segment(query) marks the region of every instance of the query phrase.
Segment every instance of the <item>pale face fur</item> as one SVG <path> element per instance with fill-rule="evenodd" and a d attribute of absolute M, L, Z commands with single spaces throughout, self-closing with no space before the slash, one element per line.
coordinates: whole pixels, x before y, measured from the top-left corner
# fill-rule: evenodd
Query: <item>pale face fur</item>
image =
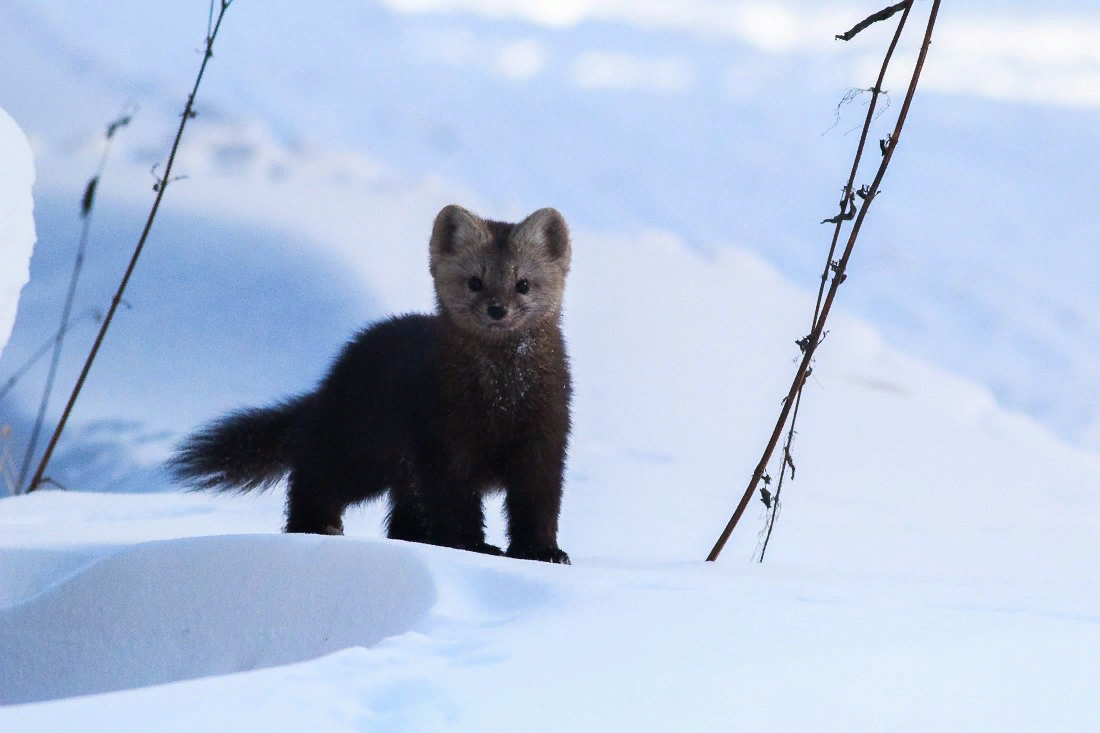
<path fill-rule="evenodd" d="M 430 267 L 439 308 L 462 330 L 493 339 L 528 332 L 542 325 L 558 321 L 571 252 L 567 227 L 562 215 L 552 208 L 540 209 L 516 225 L 487 221 L 459 206 L 453 205 L 445 207 L 436 217 L 430 245 Z"/>

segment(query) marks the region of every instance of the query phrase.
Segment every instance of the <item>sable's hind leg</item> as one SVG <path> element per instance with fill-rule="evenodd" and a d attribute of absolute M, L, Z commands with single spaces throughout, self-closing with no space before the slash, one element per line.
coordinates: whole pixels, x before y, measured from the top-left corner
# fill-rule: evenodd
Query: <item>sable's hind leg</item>
<path fill-rule="evenodd" d="M 334 499 L 317 484 L 304 478 L 300 473 L 292 471 L 289 480 L 286 507 L 286 518 L 285 533 L 308 533 L 334 535 L 343 535 L 342 515 L 347 504 Z"/>
<path fill-rule="evenodd" d="M 390 493 L 390 509 L 386 517 L 387 537 L 394 539 L 424 543 L 428 541 L 428 531 L 427 520 L 419 497 L 411 488 L 405 487 L 400 488 L 394 487 Z"/>
<path fill-rule="evenodd" d="M 442 533 L 434 531 L 422 495 L 410 487 L 394 487 L 390 494 L 391 507 L 387 517 L 387 534 L 388 538 L 431 544 L 443 545 L 486 554 L 499 555 L 504 554 L 500 548 L 485 542 L 484 535 L 484 519 L 478 502 L 479 513 L 468 520 L 471 526 L 481 526 L 481 532 L 460 532 L 455 534 L 450 527 L 443 528 Z"/>
<path fill-rule="evenodd" d="M 428 542 L 428 520 L 426 516 L 416 474 L 410 461 L 403 457 L 398 463 L 398 467 L 390 482 L 389 500 L 390 508 L 386 518 L 387 538 L 424 543 Z"/>

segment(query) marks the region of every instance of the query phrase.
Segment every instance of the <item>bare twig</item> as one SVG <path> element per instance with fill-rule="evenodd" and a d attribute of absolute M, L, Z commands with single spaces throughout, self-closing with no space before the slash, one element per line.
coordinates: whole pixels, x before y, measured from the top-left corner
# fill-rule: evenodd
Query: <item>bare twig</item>
<path fill-rule="evenodd" d="M 59 439 L 116 310 L 122 301 L 123 294 L 147 239 L 158 210 L 169 183 L 174 180 L 170 176 L 173 163 L 187 122 L 195 117 L 194 105 L 198 90 L 208 63 L 213 56 L 213 45 L 225 15 L 233 0 L 216 0 L 221 6 L 212 27 L 208 27 L 203 58 L 191 92 L 187 99 L 163 175 L 154 187 L 156 195 L 146 222 L 131 259 L 105 317 L 102 325 L 67 404 L 27 491 L 33 491 L 41 485 L 44 472 Z M 215 1 L 211 1 L 211 16 Z"/>
<path fill-rule="evenodd" d="M 44 421 L 61 356 L 63 341 L 67 331 L 76 290 L 84 261 L 97 188 L 106 167 L 115 133 L 130 123 L 132 115 L 125 111 L 109 124 L 105 132 L 105 142 L 96 172 L 87 184 L 81 202 L 81 215 L 83 222 L 75 260 L 65 301 L 63 307 L 60 324 L 53 343 L 53 352 L 37 415 L 32 428 L 28 444 L 20 470 L 17 485 L 22 488 L 36 449 L 39 435 Z"/>
<path fill-rule="evenodd" d="M 781 510 L 782 499 L 781 495 L 788 467 L 790 468 L 790 475 L 792 482 L 795 477 L 795 466 L 791 452 L 802 395 L 802 390 L 800 387 L 795 399 L 795 405 L 791 417 L 791 422 L 783 448 L 783 462 L 781 466 L 779 479 L 774 494 L 766 504 L 766 509 L 768 517 L 758 557 L 759 562 L 763 562 L 778 516 Z M 807 370 L 808 377 L 811 370 Z"/>
<path fill-rule="evenodd" d="M 806 338 L 801 361 L 765 450 L 736 509 L 707 558 L 708 562 L 716 560 L 744 511 L 766 469 L 793 406 L 797 402 L 817 346 L 820 344 L 824 326 L 839 287 L 846 278 L 845 271 L 863 223 L 895 151 L 916 89 L 931 40 L 940 0 L 933 0 L 923 42 L 904 101 L 893 131 L 881 148 L 883 155 L 873 182 L 860 191 L 861 202 L 842 256 L 834 263 L 832 257 L 842 221 L 836 223 L 837 228 L 822 279 L 811 332 Z M 909 3 L 903 3 L 904 11 L 875 88 L 881 90 L 881 81 L 909 12 Z M 842 208 L 850 197 L 856 169 L 868 135 L 868 123 L 861 138 L 853 171 L 842 200 Z M 827 294 L 820 299 L 830 271 L 833 275 Z"/>
<path fill-rule="evenodd" d="M 0 425 L 0 475 L 10 495 L 16 495 L 16 485 L 13 478 L 14 466 L 11 460 L 10 441 L 12 434 L 12 428 L 8 425 Z"/>

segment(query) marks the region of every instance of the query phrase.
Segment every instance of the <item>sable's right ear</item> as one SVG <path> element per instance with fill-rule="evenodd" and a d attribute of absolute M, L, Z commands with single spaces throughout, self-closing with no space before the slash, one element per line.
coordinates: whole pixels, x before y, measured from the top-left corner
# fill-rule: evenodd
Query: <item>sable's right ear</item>
<path fill-rule="evenodd" d="M 436 261 L 440 258 L 451 255 L 471 243 L 476 243 L 483 226 L 481 218 L 460 206 L 451 204 L 443 208 L 435 219 L 430 244 L 431 271 L 434 277 Z"/>

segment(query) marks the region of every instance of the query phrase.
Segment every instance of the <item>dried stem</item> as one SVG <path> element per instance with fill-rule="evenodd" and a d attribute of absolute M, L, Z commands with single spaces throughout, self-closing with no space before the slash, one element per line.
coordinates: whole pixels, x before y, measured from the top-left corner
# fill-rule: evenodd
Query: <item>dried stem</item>
<path fill-rule="evenodd" d="M 849 32 L 853 35 L 874 22 L 890 17 L 899 9 L 903 10 L 874 86 L 870 89 L 871 97 L 861 134 L 848 179 L 843 189 L 839 205 L 841 213 L 827 221 L 835 224 L 830 245 L 820 279 L 811 326 L 811 333 L 816 326 L 819 318 L 824 291 L 834 264 L 833 259 L 844 223 L 852 217 L 845 212 L 846 208 L 854 215 L 854 182 L 860 165 L 871 126 L 874 120 L 877 103 L 882 92 L 885 76 L 911 9 L 911 2 L 907 0 L 870 16 Z M 780 497 L 788 466 L 791 462 L 791 451 L 805 382 L 805 378 L 796 393 L 795 404 L 783 449 L 784 459 L 773 500 L 768 508 L 769 512 L 765 536 L 758 557 L 762 563 L 773 532 L 779 509 Z"/>
<path fill-rule="evenodd" d="M 53 341 L 52 356 L 37 415 L 30 436 L 16 486 L 22 488 L 37 446 L 38 439 L 45 417 L 59 365 L 63 342 L 69 327 L 69 323 L 77 286 L 83 266 L 94 208 L 95 196 L 109 157 L 115 133 L 130 123 L 132 116 L 124 112 L 107 126 L 104 145 L 96 172 L 87 184 L 81 202 L 82 227 L 75 260 L 66 297 L 63 306 L 60 324 Z"/>
<path fill-rule="evenodd" d="M 28 493 L 35 490 L 42 484 L 44 472 L 81 390 L 115 312 L 122 301 L 122 296 L 141 253 L 168 185 L 173 180 L 170 176 L 175 157 L 187 122 L 195 116 L 193 107 L 207 64 L 213 56 L 213 45 L 225 14 L 234 0 L 218 0 L 221 8 L 211 29 L 208 25 L 209 31 L 205 40 L 205 53 L 192 90 L 187 100 L 163 174 L 154 185 L 156 195 L 146 222 L 131 259 L 105 317 L 98 334 L 47 448 L 27 489 Z"/>
<path fill-rule="evenodd" d="M 781 466 L 779 479 L 774 493 L 767 505 L 768 518 L 766 524 L 764 538 L 759 551 L 758 562 L 763 562 L 780 511 L 782 491 L 788 467 L 791 467 L 791 480 L 794 480 L 793 459 L 791 455 L 791 450 L 802 397 L 802 388 L 800 387 L 797 394 L 789 428 L 783 448 L 783 462 Z"/>
<path fill-rule="evenodd" d="M 829 268 L 834 272 L 828 291 L 816 315 L 812 331 L 804 340 L 803 356 L 763 455 L 755 470 L 747 488 L 728 523 L 707 558 L 708 562 L 716 560 L 754 493 L 775 448 L 791 410 L 803 385 L 817 346 L 821 341 L 824 326 L 840 285 L 846 278 L 845 272 L 857 238 L 870 206 L 874 199 L 897 146 L 931 41 L 931 37 L 941 0 L 933 0 L 924 39 L 901 110 L 892 133 L 880 146 L 883 156 L 873 182 L 862 191 L 863 199 L 856 216 L 842 256 L 835 264 L 830 261 Z M 893 51 L 910 8 L 906 7 L 889 53 Z M 866 130 L 859 143 L 861 152 L 865 142 Z M 844 199 L 851 197 L 851 182 Z M 881 90 L 882 71 L 876 88 Z"/>

